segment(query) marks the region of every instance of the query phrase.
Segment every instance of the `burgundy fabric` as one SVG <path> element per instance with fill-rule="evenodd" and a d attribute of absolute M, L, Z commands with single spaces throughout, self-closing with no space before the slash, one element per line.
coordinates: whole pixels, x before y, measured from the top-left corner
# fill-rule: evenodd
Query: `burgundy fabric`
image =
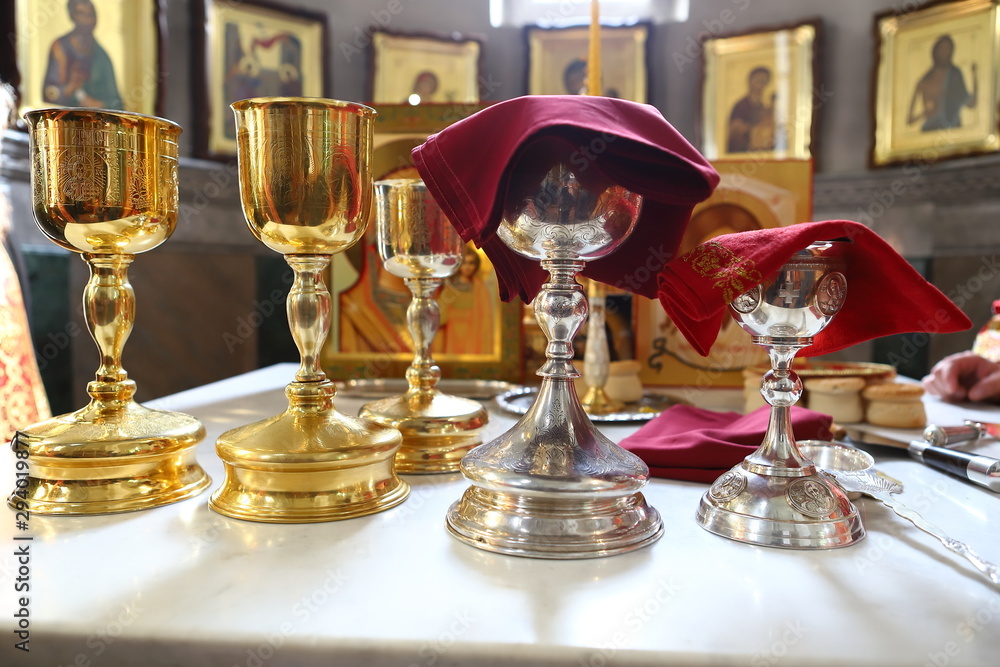
<path fill-rule="evenodd" d="M 591 187 L 616 183 L 644 196 L 644 202 L 632 234 L 613 254 L 588 263 L 583 275 L 654 299 L 656 292 L 656 274 L 675 254 L 694 206 L 710 196 L 720 177 L 706 159 L 651 106 L 618 99 L 592 96 L 525 96 L 492 105 L 434 135 L 412 151 L 414 162 L 424 182 L 464 240 L 471 241 L 483 249 L 496 268 L 501 298 L 507 302 L 518 295 L 527 303 L 535 296 L 547 275 L 536 262 L 510 251 L 495 234 L 502 217 L 506 195 L 560 162 L 568 164 L 584 184 Z"/>
<path fill-rule="evenodd" d="M 860 223 L 841 220 L 803 223 L 786 227 L 740 232 L 718 236 L 702 244 L 666 266 L 659 275 L 659 300 L 674 323 L 697 351 L 705 357 L 717 337 L 732 299 L 773 275 L 793 254 L 815 241 L 843 239 L 851 242 L 847 258 L 847 293 L 844 305 L 823 331 L 814 338 L 814 344 L 799 351 L 799 356 L 816 356 L 836 351 L 873 338 L 907 332 L 949 333 L 971 328 L 971 321 L 954 303 L 917 273 L 886 241 Z"/>
<path fill-rule="evenodd" d="M 622 447 L 638 455 L 648 466 L 653 476 L 682 480 L 711 483 L 758 448 L 766 431 L 771 408 L 764 406 L 746 415 L 733 412 L 717 412 L 685 405 L 676 405 L 670 407 L 620 443 Z M 792 427 L 796 440 L 819 439 L 831 439 L 832 417 L 793 405 L 791 409 Z"/>

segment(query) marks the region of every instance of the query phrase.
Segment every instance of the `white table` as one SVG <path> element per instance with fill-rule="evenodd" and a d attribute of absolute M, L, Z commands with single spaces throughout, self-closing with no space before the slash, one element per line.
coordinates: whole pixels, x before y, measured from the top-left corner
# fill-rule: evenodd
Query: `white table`
<path fill-rule="evenodd" d="M 665 536 L 649 548 L 616 557 L 576 561 L 544 561 L 496 555 L 466 546 L 446 534 L 443 515 L 467 486 L 459 474 L 407 477 L 414 489 L 407 502 L 386 512 L 349 521 L 302 525 L 269 525 L 228 519 L 207 509 L 208 493 L 170 506 L 119 515 L 72 518 L 30 518 L 30 654 L 13 649 L 16 563 L 14 513 L 0 521 L 5 546 L 0 564 L 0 665 L 294 666 L 343 664 L 427 666 L 466 664 L 501 665 L 793 665 L 994 666 L 1000 664 L 1000 593 L 961 559 L 871 499 L 858 500 L 869 536 L 851 548 L 811 552 L 753 547 L 714 536 L 694 524 L 694 511 L 706 485 L 653 479 L 646 489 L 647 499 L 665 516 Z M 1000 496 L 892 454 L 880 458 L 880 467 L 906 484 L 903 500 L 995 562 L 1000 562 Z M 213 441 L 223 430 L 276 413 L 285 403 L 281 390 L 295 368 L 286 363 L 156 401 L 157 407 L 186 411 L 202 419 L 209 433 L 198 454 L 217 489 L 223 476 Z M 1000 409 L 967 410 L 928 401 L 930 419 L 955 424 L 962 414 L 1000 422 Z M 7 449 L 0 460 L 4 492 L 13 487 L 12 457 Z M 514 420 L 493 411 L 490 434 L 505 430 Z M 355 413 L 362 401 L 340 397 L 338 406 Z M 611 427 L 605 431 L 617 440 L 635 427 Z M 1000 446 L 988 443 L 977 450 L 997 456 Z"/>

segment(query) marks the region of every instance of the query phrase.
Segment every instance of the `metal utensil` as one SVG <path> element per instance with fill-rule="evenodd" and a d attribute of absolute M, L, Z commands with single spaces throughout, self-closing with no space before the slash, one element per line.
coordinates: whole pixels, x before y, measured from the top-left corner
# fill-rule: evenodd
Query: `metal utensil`
<path fill-rule="evenodd" d="M 911 456 L 917 461 L 995 492 L 1000 492 L 1000 460 L 992 457 L 936 446 L 925 440 L 911 440 L 906 447 Z M 849 435 L 842 438 L 844 442 L 854 447 L 866 449 L 872 446 L 902 447 L 902 443 L 880 439 L 867 434 L 868 440 L 862 440 Z"/>
<path fill-rule="evenodd" d="M 866 470 L 834 471 L 828 470 L 847 491 L 861 493 L 877 500 L 924 532 L 935 537 L 949 550 L 965 558 L 991 581 L 995 586 L 1000 587 L 1000 568 L 977 554 L 968 544 L 950 537 L 941 529 L 901 502 L 890 495 L 902 489 L 877 474 L 872 467 Z"/>

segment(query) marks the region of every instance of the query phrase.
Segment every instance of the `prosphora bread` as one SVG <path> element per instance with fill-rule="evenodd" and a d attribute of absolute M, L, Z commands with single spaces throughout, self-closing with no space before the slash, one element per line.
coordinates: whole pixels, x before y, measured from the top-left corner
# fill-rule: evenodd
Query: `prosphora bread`
<path fill-rule="evenodd" d="M 604 389 L 610 398 L 626 403 L 639 402 L 643 397 L 643 387 L 639 378 L 641 367 L 640 362 L 633 360 L 610 361 L 608 372 L 608 380 Z"/>
<path fill-rule="evenodd" d="M 817 378 L 805 380 L 804 386 L 808 393 L 808 405 L 809 409 L 833 416 L 834 421 L 847 423 L 864 421 L 865 413 L 861 392 L 866 386 L 865 378 L 857 377 L 837 377 L 835 378 Z"/>
<path fill-rule="evenodd" d="M 863 390 L 863 397 L 867 401 L 866 418 L 868 422 L 876 425 L 899 428 L 920 428 L 925 426 L 927 420 L 922 398 L 924 391 L 920 385 L 899 383 L 884 383 L 869 386 Z"/>

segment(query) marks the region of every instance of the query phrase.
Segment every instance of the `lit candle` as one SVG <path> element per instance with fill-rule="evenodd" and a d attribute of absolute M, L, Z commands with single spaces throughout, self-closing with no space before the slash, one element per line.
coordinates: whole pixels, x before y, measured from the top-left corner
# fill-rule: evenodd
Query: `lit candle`
<path fill-rule="evenodd" d="M 599 0 L 591 0 L 591 19 L 589 37 L 589 48 L 587 92 L 591 95 L 601 95 L 601 56 L 600 33 L 600 17 Z"/>

